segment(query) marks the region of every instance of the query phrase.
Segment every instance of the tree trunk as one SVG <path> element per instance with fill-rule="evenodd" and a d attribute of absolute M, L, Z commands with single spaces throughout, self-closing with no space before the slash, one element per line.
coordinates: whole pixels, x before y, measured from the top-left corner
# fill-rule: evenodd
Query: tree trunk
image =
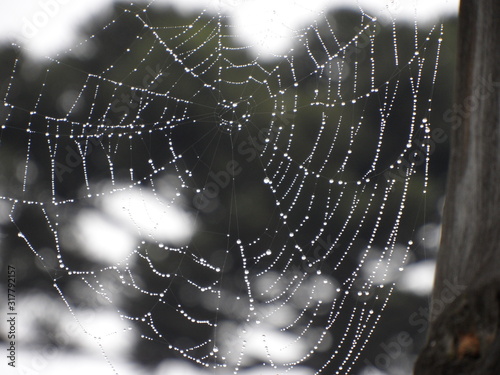
<path fill-rule="evenodd" d="M 462 0 L 460 5 L 458 70 L 452 130 L 451 152 L 443 219 L 442 238 L 438 256 L 430 319 L 431 323 L 426 346 L 421 353 L 415 366 L 415 375 L 473 374 L 478 375 L 500 375 L 500 0 Z"/>

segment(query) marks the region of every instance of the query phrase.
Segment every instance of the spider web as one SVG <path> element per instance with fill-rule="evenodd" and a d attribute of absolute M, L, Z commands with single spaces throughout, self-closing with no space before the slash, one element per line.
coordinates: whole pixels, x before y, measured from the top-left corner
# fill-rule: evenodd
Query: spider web
<path fill-rule="evenodd" d="M 21 178 L 2 187 L 0 198 L 10 207 L 10 217 L 26 247 L 42 264 L 51 283 L 78 324 L 102 352 L 112 371 L 120 374 L 105 340 L 117 336 L 141 346 L 143 359 L 148 351 L 164 358 L 185 358 L 216 374 L 239 373 L 249 368 L 286 374 L 308 368 L 313 373 L 349 374 L 370 338 L 394 289 L 394 274 L 403 270 L 411 249 L 417 203 L 409 201 L 409 197 L 425 199 L 428 177 L 431 101 L 443 31 L 440 26 L 401 32 L 394 20 L 384 23 L 361 9 L 344 14 L 357 22 L 348 29 L 336 13 L 322 12 L 311 26 L 295 32 L 294 47 L 285 55 L 261 56 L 255 46 L 244 45 L 225 13 L 204 11 L 194 17 L 156 11 L 152 3 L 122 6 L 111 22 L 70 50 L 46 60 L 41 68 L 34 68 L 21 52 L 11 59 L 11 72 L 3 98 L 0 152 L 4 160 L 9 152 Z M 76 223 L 90 209 L 104 211 L 127 230 L 135 245 L 116 259 L 109 255 L 116 242 L 87 256 L 93 245 Z M 123 322 L 123 330 L 91 329 L 82 317 L 81 304 L 99 311 L 109 311 Z M 91 68 L 75 56 L 90 54 L 96 40 L 105 42 L 111 52 Z M 43 84 L 33 87 L 22 77 L 32 68 Z"/>

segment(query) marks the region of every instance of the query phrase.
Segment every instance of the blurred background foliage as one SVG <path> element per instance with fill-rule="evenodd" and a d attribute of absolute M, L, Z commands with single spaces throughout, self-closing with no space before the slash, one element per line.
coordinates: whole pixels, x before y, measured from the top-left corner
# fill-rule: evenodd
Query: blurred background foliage
<path fill-rule="evenodd" d="M 322 93 L 326 81 L 311 73 L 316 67 L 310 56 L 325 62 L 328 55 L 318 39 L 310 34 L 307 48 L 298 44 L 285 60 L 260 60 L 261 69 L 256 69 L 251 51 L 240 48 L 225 52 L 225 58 L 243 67 L 224 71 L 223 80 L 241 81 L 250 75 L 255 79 L 244 85 L 230 85 L 220 82 L 222 97 L 202 83 L 216 83 L 220 77 L 217 34 L 229 35 L 231 28 L 222 27 L 207 13 L 194 23 L 198 15 L 179 14 L 173 9 L 150 9 L 144 16 L 160 38 L 170 42 L 163 46 L 132 10 L 128 13 L 118 6 L 111 18 L 114 22 L 89 25 L 83 33 L 95 36 L 81 49 L 61 55 L 58 61 L 30 61 L 19 48 L 7 47 L 0 51 L 0 88 L 2 98 L 9 89 L 8 102 L 17 105 L 15 110 L 0 109 L 2 125 L 8 119 L 8 127 L 0 131 L 0 196 L 45 203 L 47 217 L 56 217 L 62 224 L 59 233 L 64 237 L 76 212 L 93 204 L 84 196 L 98 193 L 110 179 L 110 168 L 103 150 L 116 149 L 113 159 L 115 182 L 130 182 L 130 168 L 134 169 L 134 180 L 146 179 L 151 172 L 149 159 L 158 167 L 167 165 L 169 173 L 184 175 L 190 186 L 202 189 L 212 177 L 210 173 L 226 170 L 228 160 L 235 160 L 243 170 L 235 179 L 231 188 L 223 189 L 206 209 L 199 209 L 192 203 L 197 191 L 186 189 L 185 210 L 196 216 L 197 229 L 189 244 L 189 251 L 223 269 L 222 288 L 232 296 L 245 293 L 242 260 L 234 241 L 239 238 L 246 242 L 273 231 L 268 229 L 279 215 L 273 196 L 262 182 L 265 176 L 261 158 L 248 159 L 249 155 L 237 151 L 237 147 L 255 137 L 273 121 L 272 112 L 279 111 L 262 81 L 267 79 L 272 89 L 287 88 L 287 94 L 278 99 L 290 104 L 297 95 L 299 112 L 294 118 L 294 141 L 289 151 L 290 157 L 314 170 L 320 168 L 330 144 L 318 143 L 317 159 L 304 161 L 316 139 L 321 122 L 320 111 L 314 107 L 304 109 L 314 98 L 311 93 L 318 87 Z M 157 305 L 157 299 L 132 291 L 122 292 L 117 308 L 127 316 L 140 316 L 146 311 L 153 311 L 157 328 L 166 340 L 138 340 L 131 354 L 131 360 L 153 367 L 175 353 L 166 349 L 169 343 L 181 347 L 201 342 L 211 335 L 212 327 L 185 323 L 185 318 L 174 313 L 178 301 L 199 319 L 212 319 L 214 311 L 210 304 L 197 296 L 198 291 L 181 280 L 157 277 L 145 259 L 134 269 L 145 291 L 167 291 L 167 304 Z M 66 272 L 59 270 L 54 251 L 54 236 L 39 205 L 18 204 L 14 212 L 16 226 L 7 219 L 2 220 L 1 263 L 18 265 L 18 295 L 40 292 L 59 299 L 52 285 L 55 278 L 70 304 L 75 307 L 88 305 L 88 297 Z M 389 166 L 405 148 L 413 97 L 409 83 L 410 67 L 395 69 L 392 61 L 393 31 L 391 26 L 380 23 L 374 51 L 378 88 L 389 77 L 399 77 L 401 84 L 387 127 L 377 171 L 368 177 L 383 182 Z M 349 135 L 340 131 L 335 154 L 322 172 L 323 182 L 306 182 L 303 188 L 319 197 L 327 195 L 329 178 L 355 181 L 364 176 L 372 161 L 380 127 L 380 103 L 375 95 L 372 100 L 349 106 L 344 122 L 364 120 L 363 142 L 357 141 L 344 176 L 336 174 L 349 146 L 341 142 Z M 448 153 L 448 142 L 442 142 L 432 150 L 427 193 L 423 199 L 420 185 L 408 191 L 405 220 L 401 228 L 401 238 L 416 238 L 411 261 L 418 262 L 434 258 L 435 249 L 418 242 L 423 225 L 439 224 Z M 407 317 L 427 304 L 427 297 L 396 290 L 362 357 L 372 361 L 381 351 L 380 344 L 404 330 L 414 335 L 415 341 L 407 354 L 417 353 L 424 335 Z M 451 107 L 453 74 L 455 70 L 456 19 L 444 20 L 445 33 L 436 83 L 432 88 L 428 76 L 434 73 L 432 65 L 424 69 L 420 96 L 425 100 L 432 96 L 431 125 L 449 132 L 442 114 Z M 160 272 L 177 274 L 200 285 L 208 285 L 217 279 L 211 270 L 201 268 L 181 255 L 160 253 L 157 243 L 145 241 L 139 251 L 149 257 Z M 61 150 L 89 141 L 90 133 L 98 140 L 85 162 L 63 173 L 64 178 L 55 180 L 55 197 L 52 192 L 51 161 L 65 163 L 65 152 L 52 157 L 47 148 L 57 142 Z M 349 43 L 359 31 L 360 12 L 345 9 L 330 13 L 326 17 L 340 43 Z M 252 121 L 241 130 L 219 129 L 217 125 L 233 116 L 220 107 L 221 100 L 240 101 L 242 97 L 248 98 L 241 113 L 252 111 Z M 60 241 L 65 264 L 73 270 L 91 270 L 105 268 L 81 250 L 66 251 L 67 241 Z M 401 23 L 397 30 L 400 61 L 407 61 L 413 52 L 414 25 Z M 369 231 L 358 238 L 359 244 L 346 258 L 346 266 L 332 276 L 345 281 L 357 264 L 359 255 L 369 236 Z M 321 225 L 322 215 L 314 216 L 295 238 L 298 243 L 307 244 Z M 39 327 L 38 344 L 62 345 L 56 339 L 57 323 Z M 251 250 L 250 258 L 285 240 L 270 237 Z M 319 368 L 334 349 L 330 348 L 305 363 L 312 368 Z M 365 63 L 369 59 L 368 48 L 356 48 L 352 62 Z M 72 103 L 83 85 L 100 88 L 84 90 L 77 107 L 68 116 L 68 103 Z M 234 318 L 234 312 L 221 301 L 220 321 Z M 357 79 L 359 93 L 370 91 L 369 75 Z M 29 139 L 30 170 L 25 192 L 22 188 Z M 43 263 L 17 234 L 20 230 L 44 259 Z M 144 59 L 158 76 L 145 82 Z M 178 37 L 180 28 L 191 24 L 196 30 L 190 30 L 190 38 Z M 300 209 L 288 219 L 293 226 L 303 218 L 304 209 Z M 133 86 L 148 89 L 136 99 L 129 95 Z M 185 67 L 196 67 L 195 72 L 204 71 L 200 80 L 185 72 Z M 144 335 L 154 335 L 147 324 L 134 322 Z M 46 120 L 43 116 L 67 119 L 71 126 Z M 326 24 L 319 24 L 317 30 L 327 38 L 331 31 Z M 393 221 L 383 221 L 380 232 L 387 233 L 392 229 Z M 238 47 L 238 38 L 221 38 L 227 46 Z M 329 111 L 330 118 L 339 118 L 342 107 L 336 106 Z M 183 158 L 176 161 L 178 172 L 169 163 L 174 152 Z M 350 204 L 339 206 L 340 218 L 348 215 Z M 344 223 L 329 224 L 328 230 L 336 234 Z M 367 364 L 361 359 L 352 373 L 360 373 Z M 148 105 L 136 121 L 138 102 Z M 352 87 L 353 74 L 344 77 L 344 87 Z M 328 54 L 334 54 L 340 47 L 330 42 Z M 287 137 L 283 137 L 275 143 L 285 150 Z M 270 265 L 263 262 L 252 267 L 256 272 Z M 12 202 L 1 202 L 4 217 Z M 71 203 L 51 206 L 53 198 Z M 280 71 L 280 81 L 265 72 Z M 375 221 L 377 212 L 370 212 L 366 222 Z M 335 327 L 342 327 L 349 317 L 344 315 Z M 419 38 L 424 39 L 428 31 L 424 26 L 419 32 Z M 326 264 L 322 264 L 322 272 L 335 272 Z M 290 63 L 293 59 L 296 79 L 291 76 Z M 301 199 L 296 205 L 307 207 L 308 199 Z M 84 167 L 91 190 L 85 189 Z M 280 203 L 287 208 L 293 195 Z M 393 201 L 387 212 L 398 210 Z M 122 82 L 122 88 L 117 89 L 113 82 Z M 15 81 L 9 80 L 15 66 Z M 25 132 L 28 123 L 33 135 Z M 290 90 L 296 80 L 300 84 Z M 253 145 L 260 150 L 264 144 Z"/>

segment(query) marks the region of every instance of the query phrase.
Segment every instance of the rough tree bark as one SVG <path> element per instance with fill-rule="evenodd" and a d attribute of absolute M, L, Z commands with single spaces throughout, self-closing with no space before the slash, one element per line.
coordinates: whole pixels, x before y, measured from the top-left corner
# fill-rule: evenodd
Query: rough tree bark
<path fill-rule="evenodd" d="M 457 84 L 456 90 L 450 161 L 443 220 L 442 239 L 438 256 L 434 288 L 431 305 L 431 321 L 427 343 L 416 362 L 414 375 L 500 375 L 500 0 L 461 0 L 459 17 L 459 46 Z M 450 294 L 450 285 L 464 292 L 457 297 Z"/>

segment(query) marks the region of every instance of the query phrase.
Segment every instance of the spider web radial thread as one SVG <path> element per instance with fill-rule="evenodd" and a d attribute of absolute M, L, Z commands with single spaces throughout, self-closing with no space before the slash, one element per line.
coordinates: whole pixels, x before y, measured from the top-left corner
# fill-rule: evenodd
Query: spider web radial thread
<path fill-rule="evenodd" d="M 235 373 L 253 367 L 289 373 L 304 365 L 316 373 L 350 374 L 373 332 L 394 289 L 392 274 L 407 264 L 413 229 L 409 196 L 425 199 L 428 180 L 429 140 L 432 99 L 443 29 L 438 26 L 401 35 L 398 24 L 387 24 L 362 11 L 322 13 L 312 25 L 297 31 L 293 51 L 270 59 L 255 53 L 253 47 L 242 45 L 228 16 L 206 10 L 193 17 L 158 11 L 150 3 L 121 7 L 111 22 L 73 48 L 45 61 L 37 73 L 41 83 L 33 88 L 24 73 L 30 66 L 20 47 L 11 62 L 11 72 L 3 98 L 0 156 L 14 150 L 10 168 L 22 167 L 22 177 L 1 189 L 0 197 L 10 208 L 10 217 L 27 249 L 43 264 L 51 283 L 83 330 L 100 346 L 112 370 L 118 373 L 100 336 L 134 337 L 138 345 L 167 357 L 184 358 L 220 374 Z M 102 211 L 112 197 L 123 197 L 125 221 L 134 228 L 135 246 L 117 262 L 90 261 L 80 248 L 68 245 L 72 224 L 87 207 Z M 129 207 L 136 202 L 152 215 L 146 203 L 150 196 L 163 212 L 182 206 L 198 231 L 191 240 L 178 245 L 161 240 L 156 231 L 143 225 Z M 79 318 L 81 301 L 88 298 L 87 306 L 113 311 L 126 328 L 101 335 L 90 331 Z M 98 41 L 114 47 L 93 66 L 74 58 L 76 51 L 89 49 Z M 346 25 L 349 16 L 358 23 Z M 34 228 L 26 218 L 37 221 Z M 415 144 L 424 145 L 420 154 Z M 46 259 L 58 259 L 55 265 Z"/>

